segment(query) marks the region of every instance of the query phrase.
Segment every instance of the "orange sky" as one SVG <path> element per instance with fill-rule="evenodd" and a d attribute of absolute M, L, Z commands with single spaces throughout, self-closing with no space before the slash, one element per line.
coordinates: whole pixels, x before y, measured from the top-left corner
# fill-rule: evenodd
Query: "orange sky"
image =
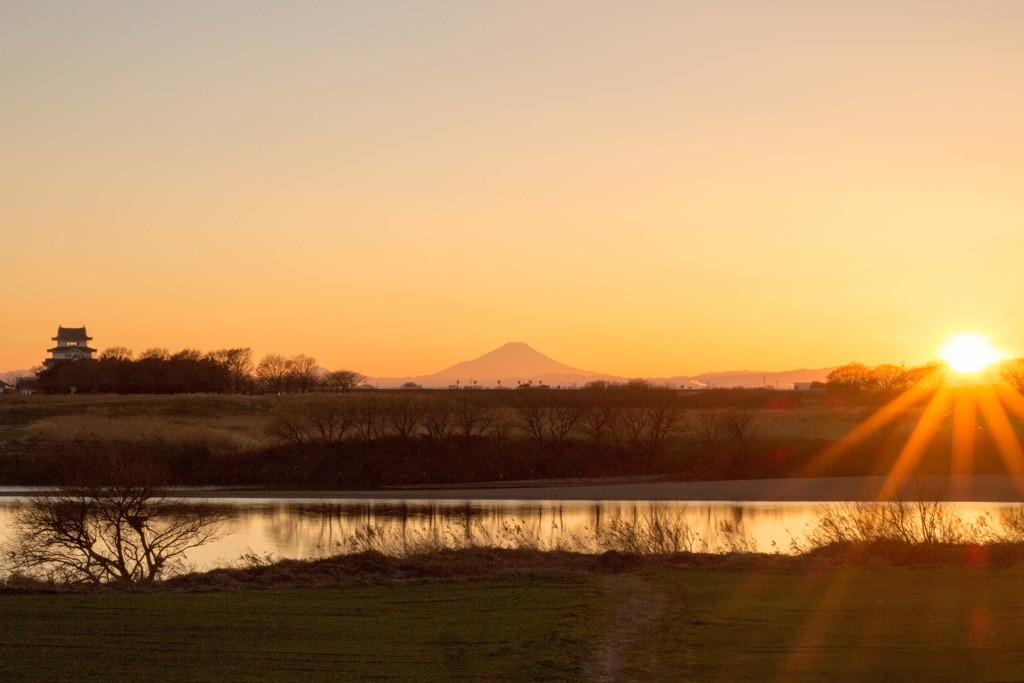
<path fill-rule="evenodd" d="M 1024 353 L 1020 260 L 1024 247 L 1024 2 L 765 3 L 738 1 L 634 4 L 595 2 L 301 2 L 47 3 L 6 1 L 0 9 L 0 372 L 39 364 L 58 325 L 87 325 L 96 346 L 221 348 L 249 344 L 258 355 L 307 353 L 331 369 L 347 367 L 375 376 L 427 374 L 510 341 L 523 341 L 570 365 L 625 376 L 655 376 L 741 368 L 777 370 L 861 362 L 924 362 L 954 330 L 981 329 L 1012 354 Z"/>

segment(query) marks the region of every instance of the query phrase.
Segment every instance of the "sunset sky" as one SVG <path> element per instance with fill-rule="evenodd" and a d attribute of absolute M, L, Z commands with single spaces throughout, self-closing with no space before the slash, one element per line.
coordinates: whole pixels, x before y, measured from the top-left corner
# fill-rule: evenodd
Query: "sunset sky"
<path fill-rule="evenodd" d="M 746 368 L 767 370 L 930 360 L 951 332 L 978 329 L 1014 356 L 1024 353 L 1024 2 L 585 2 L 269 2 L 265 1 L 55 2 L 0 0 L 0 372 L 40 364 L 58 325 L 87 325 L 96 347 L 253 348 L 257 358 L 268 352 L 314 355 L 327 369 L 351 368 L 376 377 L 427 374 L 512 341 L 523 341 L 569 365 L 625 376 L 660 376 Z"/>

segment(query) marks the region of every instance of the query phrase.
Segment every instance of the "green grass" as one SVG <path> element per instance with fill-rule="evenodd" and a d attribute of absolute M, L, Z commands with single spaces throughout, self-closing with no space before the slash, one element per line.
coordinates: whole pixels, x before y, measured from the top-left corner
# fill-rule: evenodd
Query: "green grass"
<path fill-rule="evenodd" d="M 698 680 L 847 680 L 924 681 L 1019 680 L 1024 672 L 1024 569 L 973 569 L 961 567 L 930 567 L 926 568 L 868 568 L 783 572 L 706 572 L 698 576 L 683 574 L 657 576 L 655 582 L 673 606 L 661 629 L 656 648 L 664 671 Z"/>
<path fill-rule="evenodd" d="M 558 580 L 524 580 L 404 585 L 336 589 L 252 591 L 236 592 L 0 596 L 0 680 L 268 680 L 572 680 L 581 675 L 598 591 L 586 582 Z"/>
<path fill-rule="evenodd" d="M 549 576 L 314 589 L 245 590 L 216 593 L 113 593 L 0 596 L 0 680 L 564 680 L 859 680 L 913 681 L 1020 680 L 1024 666 L 1024 568 L 931 566 L 927 567 L 781 568 L 690 570 L 651 567 L 618 573 L 580 572 Z"/>

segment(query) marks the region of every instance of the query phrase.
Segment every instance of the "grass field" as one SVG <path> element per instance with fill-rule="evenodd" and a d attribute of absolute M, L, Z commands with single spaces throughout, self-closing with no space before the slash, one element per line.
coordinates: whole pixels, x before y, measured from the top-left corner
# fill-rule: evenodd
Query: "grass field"
<path fill-rule="evenodd" d="M 0 406 L 0 441 L 62 443 L 79 441 L 144 443 L 156 440 L 172 443 L 199 443 L 208 445 L 216 450 L 241 451 L 261 447 L 273 442 L 265 436 L 270 414 L 283 397 L 194 395 L 156 396 L 103 394 L 74 396 L 4 396 Z"/>
<path fill-rule="evenodd" d="M 594 586 L 558 579 L 531 581 L 489 581 L 330 589 L 187 593 L 0 596 L 0 679 L 13 681 L 106 680 L 453 680 L 571 680 L 578 675 L 600 619 L 599 590 Z"/>
<path fill-rule="evenodd" d="M 114 593 L 0 596 L 0 677 L 4 680 L 596 680 L 1019 680 L 1024 672 L 1024 568 L 932 567 L 901 568 L 653 570 L 649 568 L 608 574 L 582 573 L 532 577 L 312 589 L 250 590 L 213 593 Z"/>

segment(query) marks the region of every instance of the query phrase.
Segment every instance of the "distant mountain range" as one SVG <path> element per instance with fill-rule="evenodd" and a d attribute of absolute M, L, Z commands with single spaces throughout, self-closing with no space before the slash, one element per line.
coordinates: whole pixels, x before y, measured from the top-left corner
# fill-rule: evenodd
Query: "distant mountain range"
<path fill-rule="evenodd" d="M 454 386 L 511 387 L 527 383 L 567 387 L 584 385 L 588 382 L 600 380 L 615 382 L 624 382 L 632 379 L 599 372 L 578 369 L 554 360 L 522 342 L 510 342 L 475 359 L 461 362 L 431 375 L 395 378 L 369 378 L 369 384 L 382 388 L 394 388 L 410 382 L 429 388 Z M 755 387 L 765 386 L 789 389 L 796 382 L 823 381 L 833 368 L 802 369 L 779 372 L 757 371 L 748 370 L 708 373 L 692 376 L 681 375 L 665 378 L 644 378 L 655 384 L 686 388 Z"/>
<path fill-rule="evenodd" d="M 8 371 L 0 373 L 0 380 L 4 381 L 11 384 L 14 384 L 18 377 L 31 377 L 35 375 L 34 371 L 26 369 L 27 370 L 18 370 Z"/>

